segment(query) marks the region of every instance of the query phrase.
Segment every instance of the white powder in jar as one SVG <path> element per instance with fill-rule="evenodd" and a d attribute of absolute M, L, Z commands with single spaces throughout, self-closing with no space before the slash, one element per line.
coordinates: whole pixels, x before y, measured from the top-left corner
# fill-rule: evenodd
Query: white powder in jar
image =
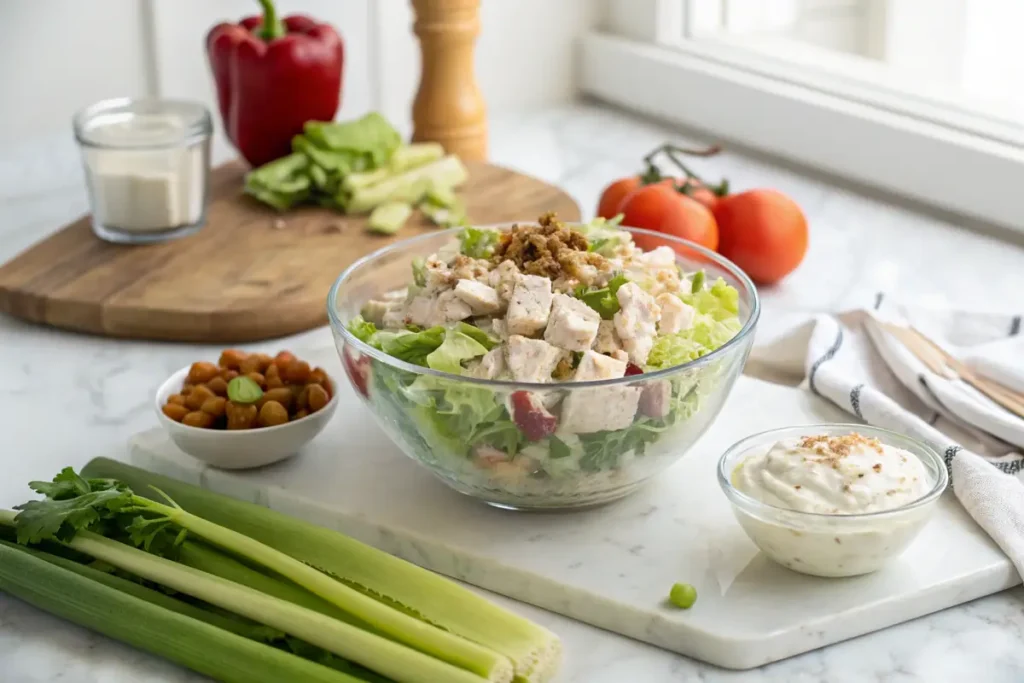
<path fill-rule="evenodd" d="M 111 117 L 98 120 L 90 127 L 89 137 L 94 146 L 86 150 L 87 176 L 92 198 L 94 219 L 109 229 L 138 234 L 160 232 L 198 223 L 203 217 L 208 160 L 208 141 L 204 139 L 182 145 L 188 134 L 184 123 L 176 116 L 154 113 Z"/>

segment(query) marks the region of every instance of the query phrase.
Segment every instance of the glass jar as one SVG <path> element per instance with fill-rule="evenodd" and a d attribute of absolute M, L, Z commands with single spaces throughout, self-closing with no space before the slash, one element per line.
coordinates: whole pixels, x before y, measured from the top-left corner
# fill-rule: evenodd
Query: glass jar
<path fill-rule="evenodd" d="M 199 103 L 175 100 L 118 98 L 99 102 L 78 112 L 73 121 L 75 135 L 82 152 L 92 215 L 92 227 L 98 237 L 111 242 L 127 244 L 154 243 L 186 236 L 199 230 L 205 222 L 209 190 L 211 118 L 207 109 Z"/>

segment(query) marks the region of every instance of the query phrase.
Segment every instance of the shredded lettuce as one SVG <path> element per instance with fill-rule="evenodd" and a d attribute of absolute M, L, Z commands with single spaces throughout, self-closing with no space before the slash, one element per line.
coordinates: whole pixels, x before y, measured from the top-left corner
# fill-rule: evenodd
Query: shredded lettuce
<path fill-rule="evenodd" d="M 618 226 L 623 218 L 622 213 L 609 220 L 598 217 L 586 224 L 579 225 L 577 229 L 588 239 L 588 251 L 597 253 L 604 256 L 612 256 L 617 246 L 632 239 L 631 235 L 626 231 L 619 229 Z"/>
<path fill-rule="evenodd" d="M 491 229 L 467 227 L 458 234 L 460 245 L 460 252 L 464 255 L 476 258 L 489 258 L 492 254 L 500 236 L 499 231 Z"/>
<path fill-rule="evenodd" d="M 702 289 L 694 294 L 681 294 L 681 299 L 696 310 L 695 320 L 690 328 L 675 334 L 661 336 L 656 339 L 647 362 L 648 369 L 655 370 L 677 366 L 701 357 L 722 346 L 739 332 L 741 326 L 738 315 L 738 292 L 719 277 L 709 289 Z"/>
<path fill-rule="evenodd" d="M 492 337 L 485 331 L 473 325 L 460 321 L 456 326 L 457 330 L 470 337 L 483 346 L 489 351 L 499 344 L 499 340 Z"/>
<path fill-rule="evenodd" d="M 349 322 L 348 329 L 351 334 L 361 341 L 372 345 L 372 340 L 379 330 L 373 322 L 366 321 L 361 315 L 358 315 Z"/>
<path fill-rule="evenodd" d="M 423 366 L 427 366 L 427 357 L 439 348 L 444 343 L 446 330 L 441 326 L 435 326 L 419 332 L 412 332 L 404 330 L 389 334 L 380 331 L 375 338 L 381 345 L 382 350 L 392 356 L 407 362 Z"/>

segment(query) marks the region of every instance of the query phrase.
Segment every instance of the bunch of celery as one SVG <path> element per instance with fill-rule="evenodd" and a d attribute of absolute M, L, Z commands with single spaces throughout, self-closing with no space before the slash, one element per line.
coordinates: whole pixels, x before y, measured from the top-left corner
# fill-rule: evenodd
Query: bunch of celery
<path fill-rule="evenodd" d="M 282 212 L 299 203 L 313 202 L 352 214 L 371 213 L 370 229 L 387 233 L 396 232 L 409 216 L 413 205 L 417 205 L 438 225 L 457 225 L 465 222 L 465 211 L 453 190 L 466 180 L 467 172 L 460 160 L 451 154 L 446 157 L 440 143 L 403 144 L 397 131 L 379 113 L 372 113 L 354 121 L 343 123 L 312 121 L 305 123 L 304 133 L 293 138 L 293 153 L 253 170 L 246 175 L 245 192 Z"/>
<path fill-rule="evenodd" d="M 458 683 L 549 681 L 560 661 L 560 642 L 552 633 L 489 602 L 446 579 L 335 532 L 107 459 L 96 459 L 79 474 L 67 467 L 50 482 L 32 482 L 30 486 L 45 497 L 0 513 L 0 588 L 45 610 L 167 658 L 219 680 L 245 682 L 280 681 Z"/>

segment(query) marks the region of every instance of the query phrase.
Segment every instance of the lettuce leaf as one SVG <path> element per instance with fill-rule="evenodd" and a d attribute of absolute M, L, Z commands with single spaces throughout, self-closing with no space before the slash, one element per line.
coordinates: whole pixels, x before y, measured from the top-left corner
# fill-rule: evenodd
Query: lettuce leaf
<path fill-rule="evenodd" d="M 468 334 L 454 328 L 448 330 L 445 334 L 443 343 L 425 357 L 427 366 L 433 369 L 454 374 L 462 374 L 463 370 L 462 362 L 485 354 L 489 349 Z"/>
<path fill-rule="evenodd" d="M 677 366 L 701 357 L 722 346 L 736 335 L 741 328 L 739 317 L 738 292 L 719 277 L 709 289 L 702 289 L 696 293 L 680 295 L 682 300 L 693 307 L 697 313 L 693 324 L 690 328 L 675 334 L 661 336 L 656 339 L 647 362 L 648 369 L 655 370 Z"/>
<path fill-rule="evenodd" d="M 361 315 L 358 315 L 350 321 L 348 328 L 349 332 L 358 339 L 363 342 L 371 345 L 375 345 L 373 340 L 378 331 L 378 329 L 374 323 L 365 320 Z"/>
<path fill-rule="evenodd" d="M 470 337 L 482 345 L 489 351 L 499 344 L 499 340 L 493 338 L 485 331 L 473 325 L 461 321 L 455 326 L 457 330 Z"/>
<path fill-rule="evenodd" d="M 497 230 L 482 228 L 475 228 L 469 227 L 461 231 L 458 236 L 461 254 L 475 258 L 489 258 L 493 253 L 499 238 L 500 234 Z"/>
<path fill-rule="evenodd" d="M 617 246 L 632 239 L 631 234 L 617 227 L 623 218 L 622 213 L 609 220 L 598 217 L 586 224 L 581 225 L 575 228 L 586 237 L 588 242 L 588 251 L 597 253 L 606 256 L 612 256 Z"/>
<path fill-rule="evenodd" d="M 603 320 L 611 320 L 620 307 L 616 294 L 619 288 L 629 281 L 622 273 L 616 273 L 611 279 L 606 287 L 598 289 L 588 290 L 583 284 L 574 291 L 575 296 L 600 314 Z"/>
<path fill-rule="evenodd" d="M 446 329 L 440 325 L 418 332 L 404 330 L 393 333 L 379 332 L 375 338 L 380 342 L 382 350 L 392 356 L 407 362 L 423 366 L 427 366 L 427 357 L 441 346 L 445 339 Z"/>

